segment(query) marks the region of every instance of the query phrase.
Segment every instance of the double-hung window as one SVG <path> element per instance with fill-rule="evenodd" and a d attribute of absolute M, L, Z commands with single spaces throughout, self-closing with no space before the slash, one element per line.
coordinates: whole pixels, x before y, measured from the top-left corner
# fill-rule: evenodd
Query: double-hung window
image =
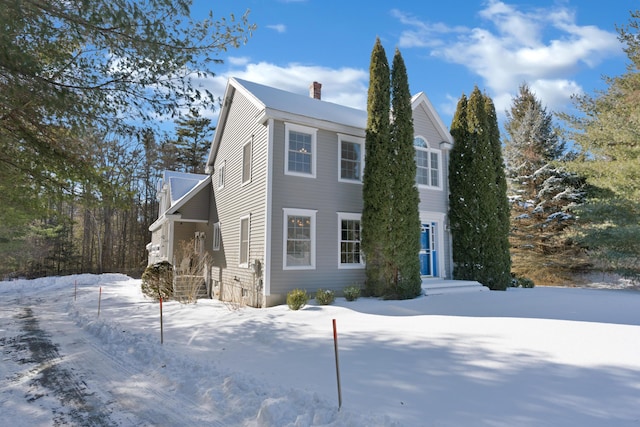
<path fill-rule="evenodd" d="M 364 257 L 361 250 L 361 214 L 351 213 L 342 213 L 338 212 L 338 219 L 339 264 L 339 268 L 360 268 L 364 266 Z"/>
<path fill-rule="evenodd" d="M 350 182 L 362 182 L 362 178 L 364 167 L 364 140 L 365 139 L 338 134 L 339 142 L 339 181 Z"/>
<path fill-rule="evenodd" d="M 441 151 L 436 149 L 429 148 L 425 139 L 421 137 L 416 137 L 414 141 L 416 168 L 416 184 L 420 187 L 426 187 L 438 189 L 442 189 L 441 182 Z"/>
<path fill-rule="evenodd" d="M 285 123 L 285 174 L 316 178 L 316 160 L 317 156 L 316 149 L 316 138 L 317 130 L 309 127 Z"/>
<path fill-rule="evenodd" d="M 284 224 L 283 229 L 283 240 L 284 244 L 283 251 L 283 269 L 315 269 L 316 221 L 316 210 L 295 209 L 285 208 L 283 211 Z"/>

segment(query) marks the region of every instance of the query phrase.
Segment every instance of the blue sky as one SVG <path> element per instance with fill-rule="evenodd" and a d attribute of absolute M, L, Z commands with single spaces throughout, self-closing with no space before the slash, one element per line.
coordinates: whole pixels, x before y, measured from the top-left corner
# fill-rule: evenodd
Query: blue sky
<path fill-rule="evenodd" d="M 217 76 L 206 83 L 214 94 L 222 97 L 227 78 L 236 77 L 308 95 L 310 82 L 322 82 L 322 99 L 365 110 L 369 72 L 369 60 L 377 36 L 381 39 L 390 63 L 396 48 L 400 49 L 407 68 L 411 93 L 425 92 L 441 116 L 445 125 L 449 126 L 458 100 L 463 93 L 469 94 L 476 85 L 492 97 L 502 118 L 520 84 L 526 81 L 549 111 L 571 111 L 571 94 L 591 93 L 604 87 L 601 76 L 624 74 L 627 62 L 614 26 L 628 24 L 631 10 L 640 9 L 639 0 L 531 0 L 527 1 L 505 0 L 399 0 L 391 2 L 316 0 L 258 0 L 230 1 L 194 0 L 191 16 L 204 18 L 207 10 L 213 10 L 215 19 L 219 19 L 232 13 L 238 16 L 250 9 L 250 21 L 259 26 L 246 45 L 221 53 L 224 63 L 211 69 Z"/>

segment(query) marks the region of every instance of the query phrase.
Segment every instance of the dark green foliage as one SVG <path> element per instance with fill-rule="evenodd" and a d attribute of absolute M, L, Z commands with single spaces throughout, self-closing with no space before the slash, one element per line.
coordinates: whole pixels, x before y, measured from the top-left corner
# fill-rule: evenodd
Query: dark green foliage
<path fill-rule="evenodd" d="M 511 280 L 511 287 L 533 288 L 535 287 L 535 284 L 533 280 L 529 278 L 525 277 L 513 277 Z"/>
<path fill-rule="evenodd" d="M 640 277 L 640 203 L 640 146 L 639 142 L 640 128 L 640 104 L 639 100 L 640 88 L 640 10 L 631 11 L 629 24 L 617 27 L 618 37 L 629 60 L 627 71 L 620 76 L 604 78 L 606 89 L 593 94 L 575 97 L 575 106 L 580 113 L 576 115 L 564 114 L 560 115 L 570 129 L 568 136 L 575 142 L 577 154 L 566 166 L 573 172 L 586 177 L 589 190 L 586 203 L 577 209 L 579 216 L 576 229 L 570 237 L 588 248 L 588 253 L 596 268 L 606 271 L 612 271 L 633 277 Z"/>
<path fill-rule="evenodd" d="M 357 300 L 361 293 L 361 287 L 357 285 L 352 285 L 345 287 L 343 290 L 343 294 L 346 300 L 349 301 L 353 301 Z"/>
<path fill-rule="evenodd" d="M 497 116 L 494 104 L 491 98 L 485 95 L 485 110 L 487 118 L 489 132 L 489 141 L 491 152 L 490 156 L 495 172 L 495 185 L 493 189 L 495 193 L 496 215 L 491 227 L 495 230 L 491 232 L 494 258 L 491 268 L 492 272 L 488 280 L 493 280 L 489 287 L 495 289 L 505 289 L 510 281 L 511 263 L 509 238 L 510 224 L 510 207 L 507 195 L 507 182 L 505 174 L 505 168 L 502 153 L 502 148 Z"/>
<path fill-rule="evenodd" d="M 449 215 L 453 244 L 454 279 L 476 280 L 493 290 L 504 290 L 509 284 L 510 278 L 507 235 L 505 231 L 506 203 L 505 184 L 499 171 L 502 161 L 494 139 L 499 136 L 493 103 L 475 87 L 469 99 L 464 94 L 459 101 L 451 126 L 451 132 L 455 142 L 451 153 L 449 174 L 450 196 Z"/>
<path fill-rule="evenodd" d="M 368 294 L 379 296 L 384 294 L 388 285 L 392 281 L 393 273 L 387 260 L 390 252 L 388 235 L 390 227 L 389 221 L 392 201 L 392 188 L 388 165 L 391 159 L 390 116 L 390 78 L 389 67 L 385 51 L 379 39 L 377 39 L 371 54 L 367 109 L 368 114 L 365 141 L 365 151 L 366 155 L 363 185 L 362 241 L 362 249 L 366 257 L 366 289 Z"/>
<path fill-rule="evenodd" d="M 306 291 L 301 289 L 294 289 L 287 294 L 286 302 L 288 306 L 291 310 L 298 310 L 302 308 L 307 304 L 309 300 L 309 296 Z"/>
<path fill-rule="evenodd" d="M 420 247 L 419 195 L 415 183 L 416 172 L 411 101 L 405 64 L 399 51 L 395 52 L 391 74 L 386 55 L 378 38 L 371 56 L 368 102 L 368 117 L 366 133 L 366 155 L 363 191 L 362 248 L 366 256 L 366 291 L 368 295 L 397 299 L 413 298 L 421 293 L 420 268 L 418 254 Z"/>
<path fill-rule="evenodd" d="M 204 167 L 211 142 L 211 135 L 215 128 L 211 123 L 211 119 L 205 117 L 201 117 L 197 109 L 192 108 L 186 117 L 178 119 L 176 130 L 177 139 L 171 142 L 175 148 L 174 167 L 170 168 L 172 170 L 182 171 L 192 173 L 204 173 Z"/>
<path fill-rule="evenodd" d="M 335 300 L 335 293 L 331 290 L 319 289 L 316 291 L 315 298 L 316 302 L 321 305 L 328 305 L 332 304 Z"/>
<path fill-rule="evenodd" d="M 212 75 L 210 66 L 221 62 L 217 53 L 244 43 L 255 27 L 247 22 L 247 15 L 214 21 L 213 14 L 196 20 L 190 16 L 191 0 L 165 0 L 25 1 L 3 1 L 0 16 L 0 202 L 3 208 L 0 212 L 0 255 L 5 250 L 5 242 L 15 248 L 17 239 L 26 237 L 29 225 L 51 215 L 50 200 L 66 199 L 71 206 L 79 188 L 105 186 L 105 172 L 93 163 L 92 142 L 86 138 L 94 133 L 115 138 L 133 139 L 142 133 L 141 127 L 155 126 L 159 117 L 177 117 L 188 107 L 215 108 L 217 97 L 201 87 L 197 79 Z M 69 218 L 76 221 L 71 212 Z"/>
<path fill-rule="evenodd" d="M 173 296 L 173 267 L 168 261 L 163 261 L 146 267 L 141 279 L 141 288 L 143 293 L 147 296 L 153 298 L 157 301 L 161 298 L 164 300 L 170 300 Z"/>
<path fill-rule="evenodd" d="M 400 51 L 396 49 L 392 64 L 391 81 L 392 113 L 391 136 L 394 152 L 393 160 L 389 165 L 392 182 L 391 230 L 389 234 L 390 244 L 392 250 L 390 262 L 394 265 L 393 283 L 385 296 L 400 299 L 413 298 L 421 294 L 420 262 L 417 255 L 420 249 L 420 238 L 419 195 L 415 181 L 416 172 L 415 151 L 413 144 L 414 134 L 411 99 L 406 68 Z"/>

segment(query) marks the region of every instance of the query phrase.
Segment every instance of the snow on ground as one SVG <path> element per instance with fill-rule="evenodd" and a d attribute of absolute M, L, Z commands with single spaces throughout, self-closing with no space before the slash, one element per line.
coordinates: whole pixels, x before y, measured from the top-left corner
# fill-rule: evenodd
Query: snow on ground
<path fill-rule="evenodd" d="M 351 303 L 339 298 L 332 306 L 309 305 L 297 312 L 282 306 L 264 309 L 240 308 L 212 300 L 199 300 L 195 306 L 166 301 L 163 306 L 163 345 L 160 341 L 159 305 L 140 294 L 140 282 L 115 273 L 0 282 L 0 343 L 3 349 L 0 370 L 0 425 L 14 427 L 64 425 L 127 426 L 243 426 L 251 427 L 318 426 L 523 426 L 640 426 L 640 291 L 617 289 L 552 288 L 510 289 L 506 292 L 476 292 L 423 297 L 407 301 L 385 301 L 363 298 Z M 337 324 L 342 405 L 339 411 L 332 322 L 335 318 Z"/>

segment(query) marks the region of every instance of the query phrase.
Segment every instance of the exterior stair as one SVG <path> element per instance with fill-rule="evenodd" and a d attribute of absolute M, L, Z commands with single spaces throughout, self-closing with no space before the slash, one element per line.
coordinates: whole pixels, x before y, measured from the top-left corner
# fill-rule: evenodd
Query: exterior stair
<path fill-rule="evenodd" d="M 454 293 L 468 292 L 489 291 L 489 288 L 476 281 L 458 280 L 450 280 L 438 278 L 422 278 L 422 287 L 424 295 L 436 295 Z"/>

